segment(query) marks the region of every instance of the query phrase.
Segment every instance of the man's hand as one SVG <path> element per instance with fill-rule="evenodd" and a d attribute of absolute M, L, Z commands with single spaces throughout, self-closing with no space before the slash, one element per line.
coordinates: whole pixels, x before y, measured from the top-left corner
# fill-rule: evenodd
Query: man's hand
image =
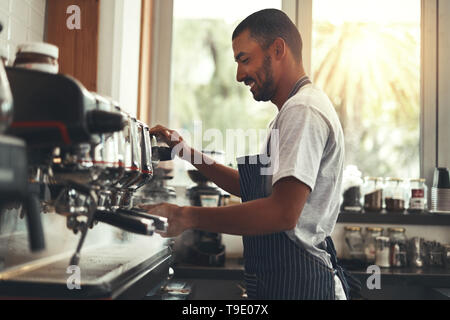
<path fill-rule="evenodd" d="M 165 203 L 160 204 L 152 205 L 144 205 L 140 206 L 142 209 L 147 210 L 149 214 L 164 217 L 168 219 L 168 228 L 166 233 L 159 233 L 164 237 L 168 238 L 171 237 L 175 237 L 179 235 L 184 231 L 188 229 L 192 226 L 192 221 L 189 220 L 183 212 L 183 208 L 176 205 Z"/>
<path fill-rule="evenodd" d="M 160 138 L 170 147 L 172 148 L 179 144 L 180 143 L 184 142 L 183 138 L 175 131 L 160 125 L 158 125 L 150 129 L 150 135 L 155 135 Z"/>

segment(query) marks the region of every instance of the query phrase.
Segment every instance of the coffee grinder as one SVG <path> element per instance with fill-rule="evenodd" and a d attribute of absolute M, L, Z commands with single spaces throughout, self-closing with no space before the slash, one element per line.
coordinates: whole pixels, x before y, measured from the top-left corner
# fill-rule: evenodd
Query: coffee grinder
<path fill-rule="evenodd" d="M 27 173 L 28 172 L 26 146 L 24 141 L 15 137 L 8 136 L 3 134 L 7 129 L 11 122 L 13 114 L 13 99 L 9 82 L 4 68 L 3 61 L 0 61 L 0 216 L 3 210 L 10 207 L 16 203 L 22 204 L 26 214 L 28 233 L 29 245 L 31 252 L 37 252 L 45 249 L 45 245 L 44 234 L 40 214 L 40 206 L 32 187 L 28 183 Z M 4 27 L 0 22 L 0 33 Z"/>
<path fill-rule="evenodd" d="M 225 262 L 225 247 L 222 243 L 222 235 L 219 233 L 215 233 L 198 230 L 193 230 L 192 233 L 193 237 L 192 242 L 188 249 L 188 253 L 186 257 L 188 263 L 207 266 L 223 266 Z M 196 185 L 188 189 L 187 190 L 187 195 L 192 206 L 207 207 L 219 207 L 225 205 L 225 200 L 228 196 L 212 182 L 197 170 L 188 170 L 188 174 L 190 178 Z M 215 158 L 223 154 L 219 152 L 206 152 L 202 152 Z"/>

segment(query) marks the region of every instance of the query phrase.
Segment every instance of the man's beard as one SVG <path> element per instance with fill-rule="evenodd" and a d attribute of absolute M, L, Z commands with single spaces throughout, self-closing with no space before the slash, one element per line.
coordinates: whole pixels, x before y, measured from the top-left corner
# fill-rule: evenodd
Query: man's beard
<path fill-rule="evenodd" d="M 257 73 L 259 79 L 265 79 L 265 80 L 261 87 L 254 94 L 254 99 L 257 101 L 262 101 L 266 102 L 271 100 L 275 92 L 275 86 L 273 76 L 271 61 L 271 58 L 268 54 L 264 59 L 263 65 Z"/>

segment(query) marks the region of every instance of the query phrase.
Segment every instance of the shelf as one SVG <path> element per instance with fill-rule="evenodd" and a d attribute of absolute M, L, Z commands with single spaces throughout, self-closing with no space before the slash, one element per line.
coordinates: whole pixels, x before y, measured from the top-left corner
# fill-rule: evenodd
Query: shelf
<path fill-rule="evenodd" d="M 340 223 L 354 223 L 377 224 L 387 224 L 410 225 L 450 226 L 450 214 L 422 213 L 424 214 L 407 214 L 381 213 L 366 213 L 340 212 L 337 222 Z"/>

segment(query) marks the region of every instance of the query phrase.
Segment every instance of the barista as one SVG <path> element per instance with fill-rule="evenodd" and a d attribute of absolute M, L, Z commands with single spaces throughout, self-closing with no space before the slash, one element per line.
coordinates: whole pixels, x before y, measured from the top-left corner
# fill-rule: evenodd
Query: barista
<path fill-rule="evenodd" d="M 330 236 L 336 223 L 339 206 L 344 157 L 344 142 L 342 129 L 333 105 L 325 94 L 311 83 L 305 73 L 302 62 L 302 40 L 297 28 L 283 11 L 267 9 L 252 14 L 240 23 L 233 33 L 232 45 L 237 66 L 237 81 L 249 86 L 255 100 L 273 102 L 279 111 L 274 121 L 265 154 L 258 158 L 270 156 L 272 174 L 262 161 L 253 161 L 249 158 L 238 159 L 239 171 L 217 163 L 190 147 L 177 132 L 159 125 L 151 129 L 151 134 L 159 135 L 172 147 L 177 155 L 193 164 L 201 173 L 227 192 L 242 198 L 243 203 L 239 205 L 213 208 L 191 207 L 181 207 L 171 204 L 163 204 L 145 207 L 150 213 L 168 218 L 169 228 L 166 236 L 173 237 L 188 229 L 195 229 L 243 236 L 245 268 L 245 277 L 249 299 L 345 299 L 348 288 L 344 294 L 342 284 L 346 284 L 341 268 L 336 264 L 336 257 Z"/>

